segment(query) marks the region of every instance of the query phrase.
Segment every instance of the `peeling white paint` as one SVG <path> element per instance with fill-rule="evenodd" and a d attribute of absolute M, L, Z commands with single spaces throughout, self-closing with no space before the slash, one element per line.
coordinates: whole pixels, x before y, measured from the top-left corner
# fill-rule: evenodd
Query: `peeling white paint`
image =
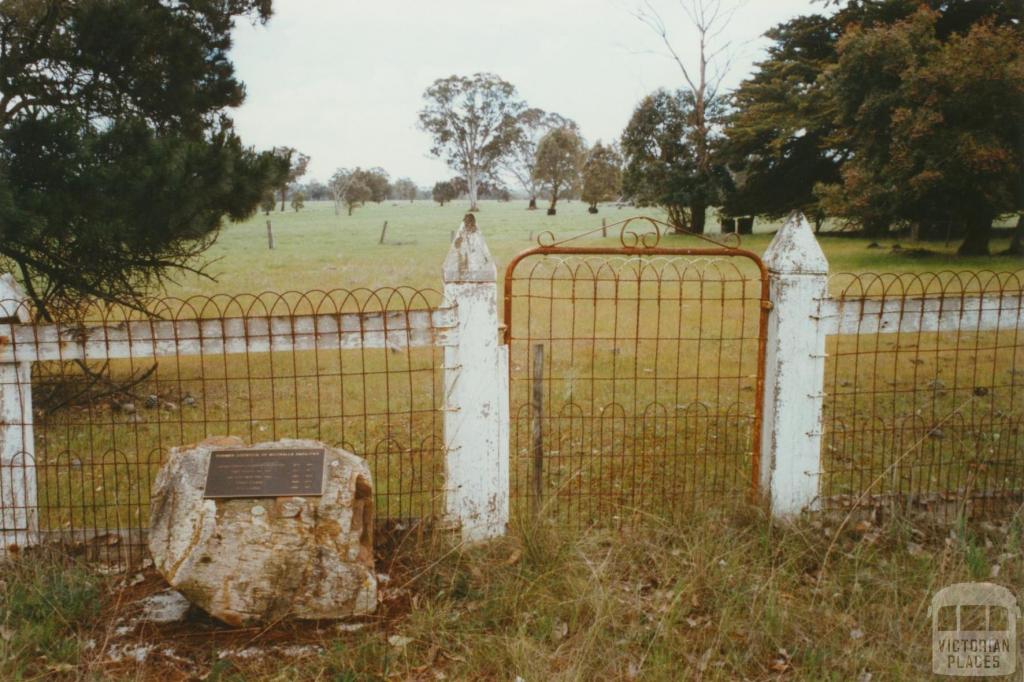
<path fill-rule="evenodd" d="M 352 350 L 376 348 L 403 350 L 408 347 L 428 347 L 454 343 L 454 312 L 446 307 L 434 310 L 420 310 L 287 316 L 259 316 L 177 320 L 147 320 L 84 327 L 45 325 L 22 325 L 0 324 L 0 335 L 9 340 L 0 346 L 0 363 L 11 362 L 93 360 L 210 354 L 250 353 L 321 349 L 339 349 Z"/>
<path fill-rule="evenodd" d="M 0 361 L 0 544 L 0 557 L 11 546 L 26 547 L 37 542 L 37 485 L 34 452 L 34 438 L 31 383 L 31 362 L 8 362 Z M 29 322 L 28 309 L 25 303 L 27 296 L 10 273 L 0 276 L 0 317 L 19 320 L 23 324 Z M 0 346 L 6 346 L 10 337 L 0 341 Z"/>
<path fill-rule="evenodd" d="M 868 298 L 838 301 L 829 298 L 827 287 L 828 263 L 805 217 L 797 212 L 790 216 L 765 253 L 764 262 L 770 274 L 770 297 L 773 305 L 768 324 L 764 391 L 760 485 L 776 517 L 787 517 L 817 506 L 821 471 L 821 452 L 826 336 L 838 334 L 858 334 L 1016 330 L 1024 329 L 1024 296 L 1016 294 L 879 299 Z"/>
<path fill-rule="evenodd" d="M 763 257 L 770 274 L 770 295 L 773 306 L 769 316 L 767 333 L 760 475 L 761 492 L 769 499 L 773 516 L 786 517 L 814 506 L 818 495 L 825 360 L 825 330 L 818 313 L 818 303 L 826 297 L 828 264 L 810 226 L 802 214 L 793 213 L 775 236 Z"/>
<path fill-rule="evenodd" d="M 456 308 L 458 342 L 445 346 L 445 380 L 446 514 L 450 522 L 460 525 L 463 540 L 478 541 L 505 534 L 509 511 L 508 468 L 508 398 L 507 347 L 498 344 L 498 331 L 496 269 L 483 237 L 477 229 L 472 215 L 467 215 L 454 240 L 445 261 L 443 270 L 445 303 Z"/>
<path fill-rule="evenodd" d="M 837 301 L 829 299 L 822 302 L 820 312 L 827 334 L 857 334 L 978 331 L 1005 331 L 1024 330 L 1024 295 L 1008 293 L 1000 295 L 904 298 L 899 297 L 886 300 L 869 298 Z"/>

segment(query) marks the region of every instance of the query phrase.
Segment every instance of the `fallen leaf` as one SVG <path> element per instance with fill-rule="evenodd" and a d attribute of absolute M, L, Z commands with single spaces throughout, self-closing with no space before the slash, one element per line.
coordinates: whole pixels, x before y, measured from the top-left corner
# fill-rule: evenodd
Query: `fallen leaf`
<path fill-rule="evenodd" d="M 392 635 L 388 637 L 388 643 L 392 646 L 398 648 L 402 648 L 406 646 L 414 640 L 410 637 L 399 635 Z"/>
<path fill-rule="evenodd" d="M 777 655 L 774 657 L 768 667 L 773 671 L 781 673 L 789 671 L 793 668 L 790 663 L 790 657 L 786 649 L 779 649 Z"/>

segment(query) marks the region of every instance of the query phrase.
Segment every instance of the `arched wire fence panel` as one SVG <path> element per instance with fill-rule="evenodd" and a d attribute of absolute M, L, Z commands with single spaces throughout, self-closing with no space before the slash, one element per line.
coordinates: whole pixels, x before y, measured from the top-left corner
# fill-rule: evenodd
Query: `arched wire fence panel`
<path fill-rule="evenodd" d="M 511 478 L 513 513 L 541 513 L 576 526 L 632 524 L 648 516 L 673 517 L 710 502 L 750 495 L 756 462 L 767 299 L 766 275 L 757 256 L 732 246 L 700 244 L 692 248 L 662 246 L 663 225 L 644 220 L 647 232 L 636 233 L 630 221 L 606 229 L 621 236 L 618 247 L 582 246 L 546 242 L 511 261 L 505 280 L 505 325 L 510 350 Z M 539 411 L 534 391 L 540 391 Z"/>
<path fill-rule="evenodd" d="M 1016 511 L 1024 501 L 1024 311 L 1021 304 L 1024 288 L 1024 272 L 941 272 L 916 274 L 839 274 L 830 279 L 838 317 L 860 315 L 827 342 L 826 385 L 821 491 L 822 506 L 827 509 L 869 508 L 926 511 L 944 520 Z"/>
<path fill-rule="evenodd" d="M 153 316 L 116 306 L 94 307 L 83 317 L 58 322 L 90 339 L 91 348 L 121 344 L 123 359 L 95 360 L 60 356 L 74 346 L 39 337 L 28 341 L 56 358 L 32 363 L 33 420 L 34 430 L 38 528 L 45 539 L 59 541 L 99 559 L 134 562 L 144 556 L 143 537 L 148 524 L 149 494 L 157 471 L 171 449 L 213 436 L 234 435 L 251 444 L 287 438 L 316 439 L 366 457 L 374 474 L 378 523 L 403 524 L 440 515 L 443 509 L 442 386 L 442 347 L 434 337 L 445 334 L 439 291 L 403 288 L 274 293 L 153 300 L 149 308 Z M 11 486 L 31 463 L 12 458 L 0 478 L 0 484 Z"/>

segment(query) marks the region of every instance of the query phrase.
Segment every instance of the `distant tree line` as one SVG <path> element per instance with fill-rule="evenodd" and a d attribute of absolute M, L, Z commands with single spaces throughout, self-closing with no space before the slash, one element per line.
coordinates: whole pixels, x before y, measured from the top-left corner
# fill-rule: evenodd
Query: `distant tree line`
<path fill-rule="evenodd" d="M 581 198 L 595 212 L 604 200 L 663 207 L 677 229 L 702 232 L 708 206 L 749 227 L 753 216 L 777 217 L 801 209 L 819 225 L 829 216 L 876 238 L 904 228 L 923 238 L 957 236 L 964 254 L 988 254 L 994 218 L 1024 210 L 1024 0 L 821 0 L 818 10 L 770 28 L 767 55 L 732 93 L 724 92 L 712 66 L 724 47 L 713 44 L 731 15 L 719 11 L 725 0 L 679 0 L 697 32 L 691 70 L 680 56 L 652 2 L 642 2 L 636 14 L 660 39 L 681 70 L 680 88 L 654 91 L 637 104 L 619 140 L 589 144 L 571 118 L 529 106 L 511 84 L 489 73 L 441 78 L 426 89 L 418 121 L 432 139 L 431 152 L 449 165 L 455 177 L 428 188 L 376 168 L 340 168 L 328 181 L 306 180 L 310 157 L 291 146 L 259 151 L 245 145 L 235 131 L 229 112 L 244 101 L 245 91 L 228 58 L 234 21 L 266 21 L 272 14 L 272 0 L 213 2 L 131 2 L 127 0 L 0 2 L 0 73 L 4 74 L 0 121 L 0 258 L 16 273 L 43 316 L 96 298 L 144 308 L 144 297 L 172 271 L 203 273 L 202 255 L 225 220 L 244 220 L 256 210 L 299 210 L 310 200 L 332 200 L 338 212 L 371 202 L 467 197 L 472 211 L 481 197 L 508 198 L 514 186 L 534 207 L 544 197 L 552 214 L 562 200 Z M 1024 219 L 1019 219 L 1010 252 L 1024 253 Z"/>
<path fill-rule="evenodd" d="M 277 147 L 274 152 L 288 170 L 281 177 L 280 183 L 265 194 L 262 203 L 262 209 L 268 214 L 275 210 L 278 198 L 283 212 L 288 201 L 293 210 L 298 211 L 302 209 L 306 200 L 334 202 L 336 215 L 340 213 L 343 206 L 350 216 L 355 208 L 368 202 L 381 203 L 386 200 L 414 201 L 418 198 L 429 198 L 429 194 L 408 177 L 402 177 L 392 182 L 387 171 L 378 167 L 364 169 L 360 167 L 337 169 L 327 183 L 314 179 L 303 183 L 297 181 L 306 173 L 310 157 L 289 147 Z"/>
<path fill-rule="evenodd" d="M 468 184 L 464 177 L 457 176 L 452 179 L 435 183 L 431 193 L 433 200 L 442 206 L 451 201 L 468 195 Z M 507 187 L 499 183 L 484 181 L 478 184 L 477 193 L 479 199 L 492 199 L 500 201 L 510 201 L 512 197 L 511 193 Z"/>
<path fill-rule="evenodd" d="M 795 209 L 807 213 L 819 227 L 826 217 L 834 217 L 874 238 L 896 229 L 909 229 L 922 238 L 961 236 L 960 254 L 988 254 L 993 221 L 1000 215 L 1024 211 L 1024 35 L 1021 0 L 834 0 L 825 4 L 834 11 L 800 16 L 770 29 L 768 55 L 732 94 L 723 94 L 703 72 L 710 46 L 699 40 L 700 73 L 683 72 L 686 86 L 676 91 L 659 90 L 641 100 L 621 139 L 625 157 L 624 196 L 639 205 L 660 205 L 679 228 L 702 232 L 705 207 L 718 204 L 725 216 L 782 216 Z M 713 35 L 717 26 L 701 25 L 707 3 L 690 0 L 691 15 L 700 34 Z M 641 18 L 671 47 L 660 16 L 640 13 Z M 1022 254 L 1023 220 L 1019 218 L 1011 251 Z"/>
<path fill-rule="evenodd" d="M 586 187 L 590 209 L 596 213 L 598 202 L 619 198 L 621 182 L 621 157 L 615 149 L 597 143 L 593 150 L 589 149 L 575 122 L 559 114 L 530 107 L 520 98 L 515 87 L 494 74 L 478 73 L 471 76 L 452 76 L 435 81 L 424 93 L 424 106 L 419 115 L 420 127 L 433 138 L 432 154 L 444 160 L 458 174 L 456 178 L 436 184 L 431 195 L 441 205 L 464 194 L 468 197 L 471 211 L 479 210 L 478 199 L 493 196 L 499 199 L 511 197 L 504 182 L 511 180 L 520 187 L 529 200 L 528 209 L 535 209 L 540 196 L 549 199 L 548 214 L 556 214 L 558 200 L 580 197 Z"/>
<path fill-rule="evenodd" d="M 512 84 L 486 73 L 437 79 L 425 92 L 418 123 L 432 138 L 431 154 L 446 161 L 460 179 L 436 184 L 432 195 L 441 204 L 465 193 L 474 211 L 485 186 L 509 179 L 524 191 L 532 210 L 541 195 L 549 199 L 548 214 L 555 214 L 559 199 L 582 197 L 595 212 L 599 202 L 620 199 L 638 206 L 662 206 L 676 230 L 704 233 L 707 208 L 717 206 L 725 219 L 749 231 L 755 215 L 776 218 L 798 209 L 808 214 L 819 228 L 826 217 L 838 218 L 867 235 L 879 238 L 894 229 L 909 229 L 920 238 L 960 236 L 962 254 L 987 254 L 993 221 L 1001 215 L 1024 212 L 1024 40 L 1021 0 L 828 0 L 823 12 L 800 16 L 770 29 L 768 55 L 732 94 L 721 90 L 723 75 L 712 68 L 722 47 L 712 44 L 730 17 L 719 0 L 680 0 L 698 36 L 692 68 L 676 50 L 654 3 L 642 3 L 636 16 L 656 33 L 680 68 L 682 88 L 657 90 L 638 102 L 619 142 L 589 147 L 572 119 L 526 105 Z M 1023 254 L 1021 217 L 1010 251 Z"/>

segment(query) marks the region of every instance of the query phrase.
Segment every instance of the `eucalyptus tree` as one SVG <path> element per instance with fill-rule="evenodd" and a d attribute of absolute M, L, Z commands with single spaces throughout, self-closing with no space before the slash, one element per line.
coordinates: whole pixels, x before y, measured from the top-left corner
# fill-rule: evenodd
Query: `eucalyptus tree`
<path fill-rule="evenodd" d="M 597 204 L 606 201 L 611 201 L 619 197 L 622 187 L 622 156 L 613 145 L 605 145 L 598 141 L 586 154 L 582 169 L 582 184 L 581 199 L 588 204 L 588 211 L 593 214 L 598 212 Z"/>
<path fill-rule="evenodd" d="M 477 200 L 480 184 L 497 173 L 499 161 L 510 152 L 519 135 L 519 118 L 526 107 L 513 85 L 492 74 L 478 73 L 471 76 L 452 76 L 437 80 L 423 92 L 424 106 L 419 113 L 420 127 L 432 136 L 431 155 L 444 159 L 449 166 L 464 177 L 467 183 L 471 211 L 478 210 Z"/>
<path fill-rule="evenodd" d="M 523 111 L 518 118 L 518 129 L 516 137 L 508 152 L 501 160 L 501 168 L 512 176 L 529 197 L 528 211 L 536 209 L 536 200 L 541 188 L 535 174 L 538 144 L 544 135 L 557 128 L 570 128 L 578 133 L 578 127 L 575 122 L 558 114 L 544 111 L 537 108 L 530 108 Z"/>
<path fill-rule="evenodd" d="M 709 166 L 701 163 L 700 144 L 695 141 L 696 132 L 693 95 L 687 90 L 658 90 L 645 98 L 638 104 L 622 136 L 621 145 L 625 161 L 623 176 L 623 195 L 640 206 L 656 205 L 664 208 L 672 225 L 679 231 L 704 232 L 706 208 L 717 204 L 732 185 L 728 172 L 723 165 L 711 159 Z M 718 118 L 719 110 L 706 110 L 704 116 Z"/>
<path fill-rule="evenodd" d="M 410 178 L 404 177 L 395 181 L 392 186 L 392 193 L 395 198 L 413 202 L 416 198 L 418 191 L 416 184 Z"/>
<path fill-rule="evenodd" d="M 278 188 L 278 192 L 280 200 L 280 210 L 285 212 L 285 205 L 289 189 L 307 172 L 310 156 L 300 152 L 294 147 L 274 147 L 273 151 L 287 168 L 287 172 L 282 179 Z"/>
<path fill-rule="evenodd" d="M 534 169 L 534 178 L 547 193 L 550 200 L 547 215 L 555 215 L 557 202 L 563 192 L 570 191 L 579 186 L 585 148 L 582 138 L 572 127 L 560 127 L 550 131 L 543 136 L 538 144 Z"/>
<path fill-rule="evenodd" d="M 450 181 L 440 181 L 435 184 L 432 190 L 432 198 L 441 206 L 455 199 L 459 196 L 458 189 L 455 182 Z"/>
<path fill-rule="evenodd" d="M 692 177 L 694 185 L 704 188 L 689 192 L 690 228 L 703 233 L 707 203 L 720 185 L 721 161 L 717 158 L 716 145 L 725 104 L 721 86 L 729 71 L 731 44 L 720 37 L 739 7 L 735 0 L 679 0 L 673 4 L 682 14 L 682 18 L 697 39 L 685 43 L 690 52 L 686 54 L 670 32 L 671 21 L 653 0 L 643 0 L 634 12 L 635 16 L 657 36 L 668 55 L 677 66 L 682 78 L 679 97 L 686 107 L 686 149 L 693 163 Z"/>

